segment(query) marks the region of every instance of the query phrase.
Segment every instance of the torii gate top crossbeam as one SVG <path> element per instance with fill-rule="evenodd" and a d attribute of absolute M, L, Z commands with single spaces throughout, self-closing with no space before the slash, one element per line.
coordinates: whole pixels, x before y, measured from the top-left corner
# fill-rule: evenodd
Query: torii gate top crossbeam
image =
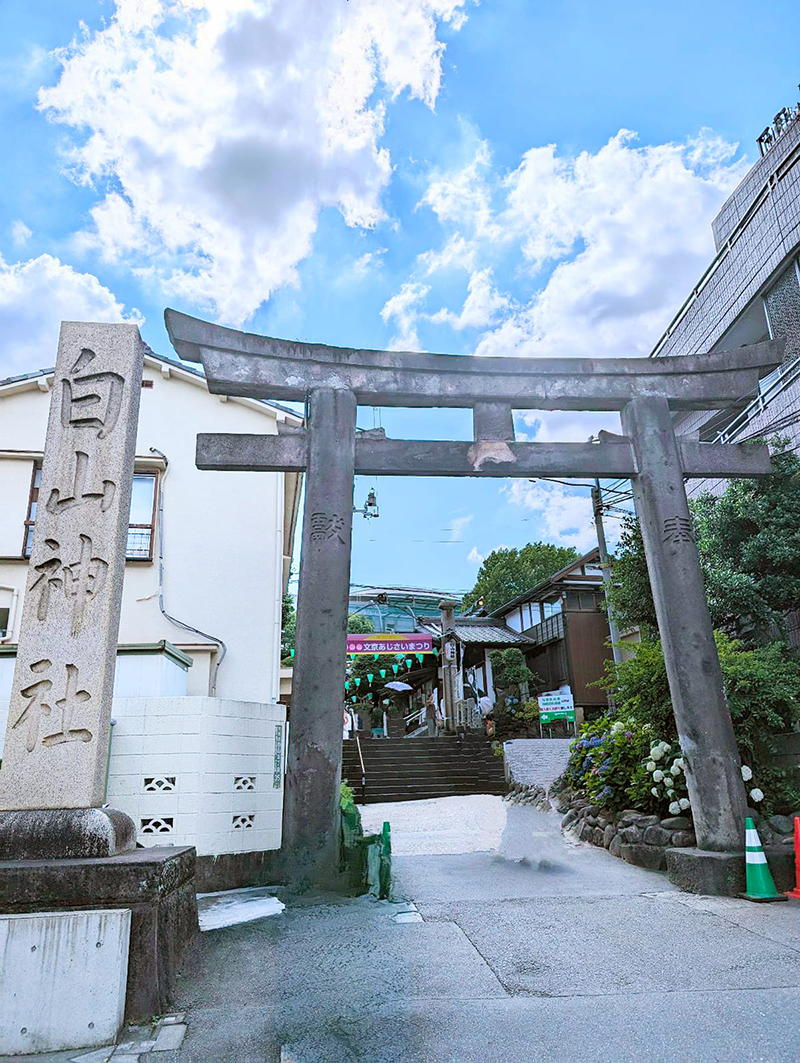
<path fill-rule="evenodd" d="M 760 378 L 781 362 L 779 341 L 767 341 L 737 350 L 682 357 L 597 359 L 488 357 L 359 350 L 269 338 L 219 326 L 167 309 L 164 316 L 171 342 L 182 359 L 203 363 L 211 393 L 258 398 L 303 401 L 311 391 L 321 388 L 349 389 L 360 405 L 418 407 L 471 407 L 478 403 L 503 403 L 515 409 L 568 410 L 620 410 L 634 398 L 665 397 L 673 409 L 720 409 L 754 391 Z"/>

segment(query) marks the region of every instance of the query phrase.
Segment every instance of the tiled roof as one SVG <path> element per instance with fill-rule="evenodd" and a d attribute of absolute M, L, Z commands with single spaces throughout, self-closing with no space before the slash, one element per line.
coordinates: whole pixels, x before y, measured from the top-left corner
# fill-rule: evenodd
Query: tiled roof
<path fill-rule="evenodd" d="M 531 645 L 533 641 L 518 633 L 506 625 L 487 617 L 466 617 L 455 619 L 455 633 L 459 640 L 464 644 L 513 646 L 518 645 Z M 441 634 L 440 624 L 420 618 L 420 627 L 429 631 L 437 637 Z"/>

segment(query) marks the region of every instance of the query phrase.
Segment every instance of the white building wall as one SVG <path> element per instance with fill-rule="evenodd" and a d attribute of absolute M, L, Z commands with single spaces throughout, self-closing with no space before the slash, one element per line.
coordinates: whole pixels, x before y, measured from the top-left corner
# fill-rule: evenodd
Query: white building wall
<path fill-rule="evenodd" d="M 228 652 L 219 670 L 215 695 L 228 700 L 268 702 L 279 698 L 280 621 L 282 590 L 285 498 L 283 473 L 201 472 L 194 465 L 197 432 L 276 433 L 277 411 L 264 405 L 209 395 L 202 380 L 187 379 L 178 371 L 148 358 L 144 375 L 154 386 L 142 392 L 136 456 L 155 461 L 150 448 L 164 452 L 170 464 L 158 483 L 164 494 L 164 605 L 171 615 L 226 642 Z M 182 648 L 196 661 L 188 675 L 188 693 L 211 694 L 215 660 L 209 640 L 175 626 L 159 613 L 157 548 L 154 562 L 129 562 L 126 566 L 119 643 L 152 643 L 165 639 Z M 28 562 L 20 559 L 33 463 L 33 457 L 0 458 L 0 585 L 16 586 L 24 594 Z M 51 395 L 33 383 L 0 391 L 0 452 L 42 452 Z M 10 641 L 17 642 L 21 605 Z"/>
<path fill-rule="evenodd" d="M 145 846 L 194 845 L 199 856 L 277 849 L 281 846 L 285 759 L 287 731 L 285 706 L 205 697 L 115 697 L 107 794 L 108 804 L 130 815 L 137 827 L 137 841 Z M 0 754 L 5 734 L 8 700 L 0 701 Z"/>

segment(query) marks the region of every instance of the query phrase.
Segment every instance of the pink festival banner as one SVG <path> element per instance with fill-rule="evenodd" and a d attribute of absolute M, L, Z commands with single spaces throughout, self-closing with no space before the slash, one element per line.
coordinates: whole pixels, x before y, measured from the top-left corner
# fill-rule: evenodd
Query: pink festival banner
<path fill-rule="evenodd" d="M 408 634 L 404 635 L 347 635 L 347 654 L 402 653 L 431 653 L 433 649 L 433 636 L 422 634 Z"/>

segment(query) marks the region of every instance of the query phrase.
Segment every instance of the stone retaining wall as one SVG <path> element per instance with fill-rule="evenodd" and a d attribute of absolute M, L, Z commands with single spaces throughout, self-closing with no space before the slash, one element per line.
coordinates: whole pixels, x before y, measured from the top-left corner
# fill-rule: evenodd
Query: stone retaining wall
<path fill-rule="evenodd" d="M 566 769 L 569 758 L 569 749 L 572 739 L 514 739 L 503 742 L 507 774 L 511 782 L 532 786 L 539 786 L 546 790 Z"/>
<path fill-rule="evenodd" d="M 581 840 L 606 848 L 610 853 L 638 866 L 656 870 L 666 870 L 666 849 L 671 848 L 690 848 L 696 845 L 691 819 L 686 816 L 661 817 L 632 810 L 610 813 L 578 794 L 565 790 L 553 799 L 559 811 L 563 813 L 562 827 L 573 830 Z M 748 809 L 746 813 L 754 819 L 763 846 L 776 846 L 788 852 L 793 843 L 793 817 L 775 816 L 766 819 L 753 809 Z"/>

